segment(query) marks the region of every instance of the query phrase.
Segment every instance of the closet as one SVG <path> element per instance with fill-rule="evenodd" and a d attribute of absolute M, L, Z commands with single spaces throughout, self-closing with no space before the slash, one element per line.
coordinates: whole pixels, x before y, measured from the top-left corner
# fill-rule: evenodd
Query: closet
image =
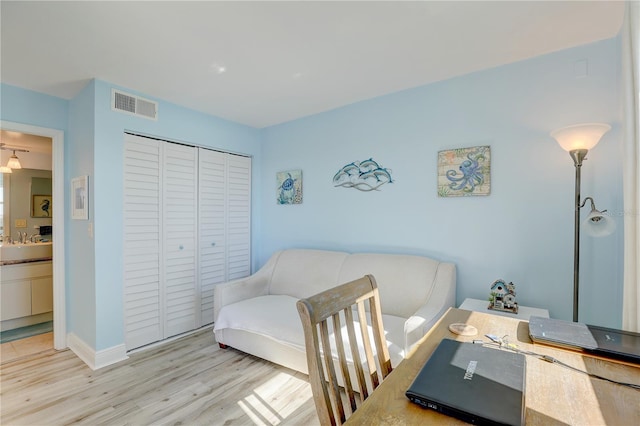
<path fill-rule="evenodd" d="M 124 162 L 124 279 L 125 346 L 129 350 L 195 329 L 213 322 L 213 288 L 216 284 L 250 275 L 250 242 L 251 158 L 243 156 L 153 139 L 125 133 Z"/>

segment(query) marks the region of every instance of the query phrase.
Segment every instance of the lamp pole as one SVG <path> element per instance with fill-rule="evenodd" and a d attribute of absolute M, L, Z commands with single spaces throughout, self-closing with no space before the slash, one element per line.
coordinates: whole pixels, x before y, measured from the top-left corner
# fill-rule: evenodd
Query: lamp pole
<path fill-rule="evenodd" d="M 569 153 L 574 162 L 575 168 L 575 201 L 574 224 L 574 267 L 573 290 L 573 321 L 578 322 L 579 288 L 579 266 L 580 244 L 580 220 L 581 198 L 581 169 L 582 163 L 588 153 L 588 149 L 578 149 L 576 150 L 571 150 Z"/>
<path fill-rule="evenodd" d="M 579 265 L 580 243 L 580 210 L 583 206 L 580 201 L 581 166 L 589 150 L 598 144 L 603 135 L 612 128 L 608 124 L 600 123 L 587 123 L 570 126 L 550 132 L 552 136 L 561 147 L 569 153 L 574 162 L 575 168 L 575 196 L 574 227 L 574 280 L 573 303 L 573 321 L 578 322 L 579 288 Z M 589 196 L 592 204 L 592 211 L 588 218 L 591 226 L 590 230 L 593 234 L 593 225 L 597 224 L 599 236 L 609 235 L 615 228 L 615 222 L 608 220 L 599 212 L 595 208 L 595 204 Z"/>

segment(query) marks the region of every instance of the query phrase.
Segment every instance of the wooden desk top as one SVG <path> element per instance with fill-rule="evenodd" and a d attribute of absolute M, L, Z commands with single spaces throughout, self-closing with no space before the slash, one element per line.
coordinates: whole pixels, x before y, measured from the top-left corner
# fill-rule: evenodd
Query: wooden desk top
<path fill-rule="evenodd" d="M 509 342 L 517 344 L 519 348 L 554 357 L 578 369 L 619 381 L 640 384 L 640 366 L 614 362 L 584 355 L 578 352 L 533 343 L 528 336 L 528 321 L 451 308 L 410 353 L 355 412 L 348 420 L 346 424 L 361 425 L 403 425 L 426 424 L 465 425 L 461 421 L 418 406 L 407 399 L 405 393 L 419 371 L 441 340 L 447 338 L 463 341 L 478 339 L 489 340 L 483 335 L 490 334 L 501 336 L 508 335 Z M 550 363 L 531 356 L 527 356 L 525 395 L 526 408 L 525 417 L 526 425 L 636 425 L 640 418 L 640 391 L 594 378 L 559 365 Z M 459 336 L 447 330 L 450 323 L 465 323 L 475 326 L 478 330 L 477 336 Z"/>

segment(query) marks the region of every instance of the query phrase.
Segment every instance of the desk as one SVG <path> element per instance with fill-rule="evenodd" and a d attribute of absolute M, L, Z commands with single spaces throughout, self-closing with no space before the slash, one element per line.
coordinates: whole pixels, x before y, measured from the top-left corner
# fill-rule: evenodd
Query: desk
<path fill-rule="evenodd" d="M 536 308 L 524 306 L 518 306 L 518 314 L 496 310 L 488 310 L 489 302 L 485 300 L 466 298 L 458 308 L 461 309 L 474 311 L 514 318 L 529 320 L 530 316 L 536 316 L 549 318 L 549 311 L 546 309 Z"/>
<path fill-rule="evenodd" d="M 418 406 L 408 401 L 404 393 L 442 338 L 447 338 L 465 341 L 482 338 L 488 333 L 500 336 L 508 335 L 510 342 L 515 343 L 522 349 L 552 356 L 576 368 L 615 380 L 640 384 L 640 366 L 618 363 L 583 355 L 577 352 L 532 343 L 528 336 L 528 322 L 517 319 L 451 308 L 398 366 L 392 372 L 349 419 L 346 424 L 357 425 L 385 424 L 390 425 L 438 424 L 462 425 L 467 424 L 458 420 Z M 575 371 L 528 356 L 526 371 L 526 405 L 525 420 L 527 426 L 540 425 L 635 425 L 640 416 L 640 391 L 596 379 Z M 448 324 L 464 322 L 475 326 L 479 331 L 478 336 L 459 336 L 448 331 Z"/>

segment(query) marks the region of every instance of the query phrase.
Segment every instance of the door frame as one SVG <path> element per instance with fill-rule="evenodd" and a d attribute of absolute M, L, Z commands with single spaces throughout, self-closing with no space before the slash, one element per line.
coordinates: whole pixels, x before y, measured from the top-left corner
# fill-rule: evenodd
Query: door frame
<path fill-rule="evenodd" d="M 0 126 L 3 130 L 14 131 L 52 138 L 52 198 L 59 201 L 53 204 L 53 216 L 52 220 L 53 230 L 53 303 L 54 307 L 53 314 L 53 326 L 54 348 L 60 350 L 67 348 L 66 328 L 65 245 L 65 234 L 64 230 L 65 220 L 64 144 L 64 131 L 60 130 L 6 121 L 0 121 Z"/>

